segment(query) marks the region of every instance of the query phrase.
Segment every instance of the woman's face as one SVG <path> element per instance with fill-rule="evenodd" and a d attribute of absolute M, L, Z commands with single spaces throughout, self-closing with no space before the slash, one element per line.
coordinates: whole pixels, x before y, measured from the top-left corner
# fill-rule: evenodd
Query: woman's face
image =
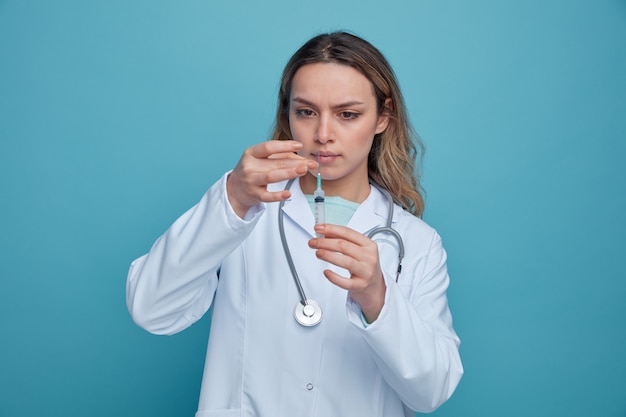
<path fill-rule="evenodd" d="M 371 82 L 362 74 L 352 67 L 331 63 L 318 63 L 306 65 L 297 70 L 292 81 L 289 102 L 289 121 L 292 137 L 304 145 L 299 154 L 307 158 L 319 160 L 321 173 L 327 195 L 338 195 L 353 201 L 361 201 L 369 194 L 368 175 L 368 157 L 375 135 L 384 131 L 388 123 L 387 114 L 379 114 L 377 102 Z M 311 172 L 312 176 L 305 176 L 301 181 L 302 188 L 305 193 L 311 193 L 315 187 L 315 177 L 318 172 Z"/>

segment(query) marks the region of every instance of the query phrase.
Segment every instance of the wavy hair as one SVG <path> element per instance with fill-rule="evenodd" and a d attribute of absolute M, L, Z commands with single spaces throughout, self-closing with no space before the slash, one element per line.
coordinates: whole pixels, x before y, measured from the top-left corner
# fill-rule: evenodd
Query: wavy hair
<path fill-rule="evenodd" d="M 424 147 L 418 135 L 414 132 L 406 112 L 404 101 L 395 74 L 386 59 L 378 49 L 363 39 L 347 32 L 334 32 L 315 36 L 298 49 L 288 62 L 283 72 L 278 97 L 278 104 L 275 124 L 271 140 L 292 140 L 288 114 L 292 80 L 298 69 L 307 64 L 320 63 L 333 63 L 350 66 L 364 75 L 372 84 L 377 101 L 379 114 L 387 113 L 389 117 L 388 126 L 383 132 L 375 136 L 368 158 L 368 169 L 370 178 L 378 184 L 388 190 L 395 202 L 411 213 L 421 217 L 424 209 L 423 191 L 419 180 Z M 391 106 L 385 106 L 386 98 L 391 98 Z"/>

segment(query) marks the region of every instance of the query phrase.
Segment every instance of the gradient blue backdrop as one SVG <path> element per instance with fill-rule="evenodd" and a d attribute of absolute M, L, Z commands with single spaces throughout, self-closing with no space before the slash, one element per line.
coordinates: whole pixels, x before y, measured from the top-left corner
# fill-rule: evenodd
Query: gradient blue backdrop
<path fill-rule="evenodd" d="M 440 231 L 447 247 L 452 281 L 449 296 L 467 373 L 454 396 L 433 416 L 626 416 L 626 221 L 626 4 L 625 0 L 483 1 L 341 1 L 159 1 L 0 0 L 0 416 L 192 416 L 195 411 L 210 321 L 208 316 L 179 336 L 155 337 L 134 326 L 125 308 L 125 282 L 128 263 L 148 250 L 152 242 L 224 172 L 235 164 L 244 148 L 267 138 L 271 126 L 280 71 L 297 47 L 316 32 L 346 28 L 370 40 L 387 55 L 398 75 L 415 127 L 427 145 L 424 182 L 428 193 L 425 219 Z"/>

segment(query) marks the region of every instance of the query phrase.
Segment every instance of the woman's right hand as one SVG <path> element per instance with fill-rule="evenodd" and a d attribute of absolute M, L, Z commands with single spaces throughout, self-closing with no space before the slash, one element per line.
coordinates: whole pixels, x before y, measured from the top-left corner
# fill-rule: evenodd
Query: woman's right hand
<path fill-rule="evenodd" d="M 310 170 L 317 167 L 317 162 L 303 157 L 294 153 L 302 148 L 302 143 L 292 140 L 271 140 L 251 146 L 245 150 L 237 165 L 229 175 L 226 186 L 229 201 L 233 209 L 239 217 L 244 218 L 249 209 L 261 202 L 273 202 L 285 200 L 292 194 L 287 190 L 276 192 L 270 192 L 266 189 L 268 184 L 303 176 Z"/>

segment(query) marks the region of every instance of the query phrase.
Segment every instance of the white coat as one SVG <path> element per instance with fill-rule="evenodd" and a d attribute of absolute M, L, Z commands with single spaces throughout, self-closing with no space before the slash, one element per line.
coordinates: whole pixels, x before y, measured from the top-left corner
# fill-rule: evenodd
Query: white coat
<path fill-rule="evenodd" d="M 331 268 L 346 276 L 346 271 L 318 260 L 306 242 L 313 237 L 314 216 L 296 180 L 291 188 L 292 196 L 284 205 L 284 223 L 288 244 L 306 295 L 322 306 L 324 317 L 319 326 L 302 327 L 294 320 L 294 308 L 300 299 L 286 260 L 278 230 L 278 203 L 260 204 L 249 211 L 245 219 L 239 218 L 228 203 L 225 174 L 203 197 L 199 203 L 179 218 L 155 243 L 149 253 L 132 262 L 127 281 L 127 304 L 134 321 L 146 330 L 158 334 L 174 334 L 190 326 L 213 306 L 210 334 L 197 417 L 293 417 L 316 416 L 322 417 L 413 416 L 413 411 L 430 412 L 449 398 L 464 373 L 458 352 L 459 340 L 454 332 L 446 295 L 449 280 L 446 265 L 446 256 L 439 235 L 424 222 L 395 206 L 392 226 L 403 236 L 406 254 L 399 282 L 395 282 L 398 252 L 394 239 L 384 234 L 376 236 L 387 289 L 384 306 L 377 320 L 368 326 L 363 324 L 359 307 L 347 297 L 347 292 L 326 280 L 321 271 Z M 364 233 L 385 223 L 388 213 L 388 204 L 380 192 L 374 188 L 354 214 L 347 226 Z M 269 185 L 271 190 L 283 189 L 285 183 Z"/>

